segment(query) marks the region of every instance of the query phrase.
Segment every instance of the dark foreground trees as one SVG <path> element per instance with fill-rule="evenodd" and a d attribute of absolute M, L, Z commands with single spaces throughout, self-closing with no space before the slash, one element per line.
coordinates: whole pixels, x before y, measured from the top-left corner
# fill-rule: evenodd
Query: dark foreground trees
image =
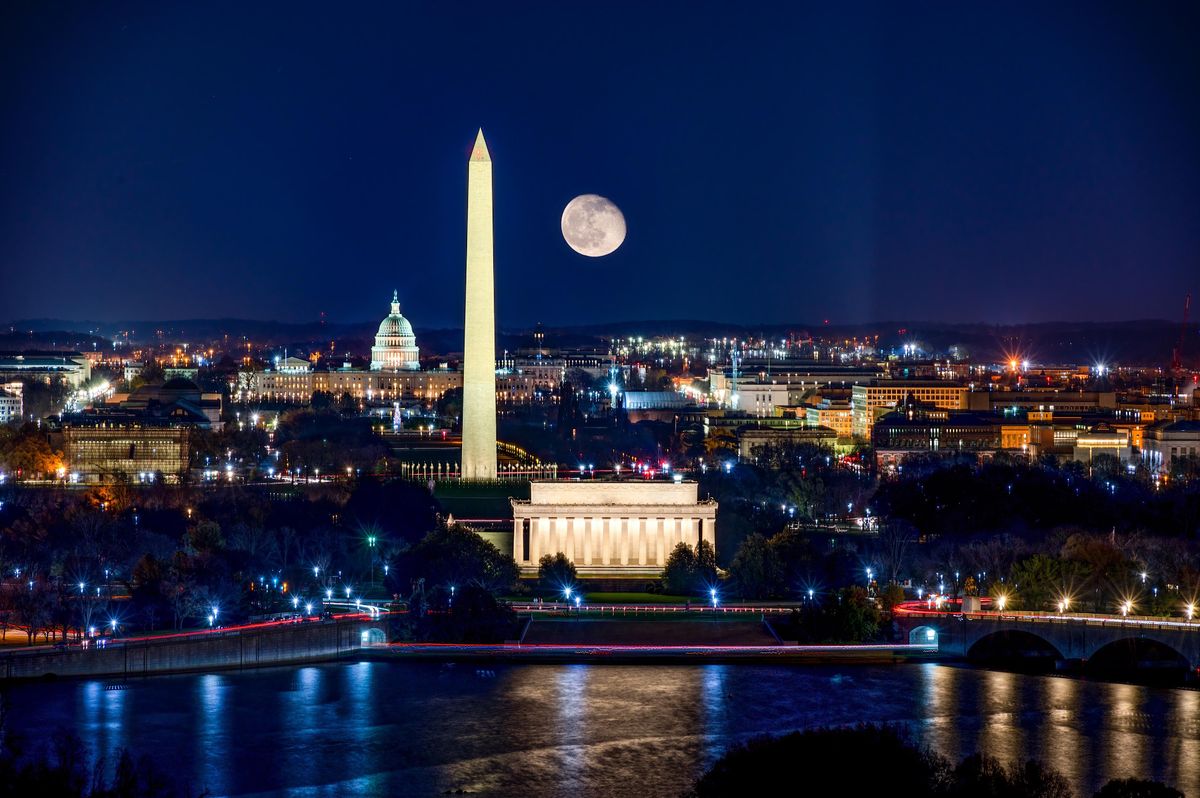
<path fill-rule="evenodd" d="M 103 759 L 92 762 L 86 749 L 78 737 L 67 733 L 57 733 L 45 748 L 27 749 L 23 740 L 7 733 L 0 740 L 0 796 L 54 796 L 60 798 L 180 798 L 194 794 L 189 790 L 182 788 L 147 760 L 137 759 L 127 750 L 121 750 L 115 763 L 111 779 L 105 776 L 107 768 Z"/>
<path fill-rule="evenodd" d="M 836 793 L 860 795 L 909 795 L 936 798 L 968 798 L 981 795 L 993 798 L 1074 798 L 1077 794 L 1063 776 L 1033 760 L 1007 766 L 986 755 L 972 754 L 955 766 L 942 756 L 913 743 L 904 733 L 892 727 L 863 725 L 853 728 L 816 729 L 773 738 L 759 738 L 729 750 L 692 787 L 689 798 L 724 798 L 733 796 L 782 794 L 781 785 L 798 781 L 812 788 L 812 794 L 835 794 L 828 786 L 836 784 Z M 1135 780 L 1110 781 L 1095 798 L 1180 798 L 1180 793 L 1160 783 Z"/>

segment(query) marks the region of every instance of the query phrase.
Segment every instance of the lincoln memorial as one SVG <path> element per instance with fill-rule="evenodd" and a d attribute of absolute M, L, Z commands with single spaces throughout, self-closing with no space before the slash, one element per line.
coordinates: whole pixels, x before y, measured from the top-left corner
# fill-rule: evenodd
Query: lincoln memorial
<path fill-rule="evenodd" d="M 561 552 L 574 563 L 580 576 L 646 576 L 659 574 L 670 552 L 680 541 L 694 547 L 703 539 L 715 546 L 716 501 L 699 498 L 698 484 L 690 481 L 678 482 L 633 480 L 625 481 L 578 481 L 533 481 L 529 501 L 512 499 L 514 515 L 513 555 L 524 576 L 536 575 L 540 557 Z"/>

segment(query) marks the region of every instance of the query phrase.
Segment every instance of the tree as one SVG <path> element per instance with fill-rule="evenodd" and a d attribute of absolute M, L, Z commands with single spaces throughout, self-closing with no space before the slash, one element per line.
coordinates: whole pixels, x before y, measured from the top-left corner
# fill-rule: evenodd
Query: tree
<path fill-rule="evenodd" d="M 1073 798 L 1074 794 L 1068 782 L 1061 774 L 1035 761 L 1027 761 L 1006 766 L 994 758 L 981 754 L 967 756 L 954 770 L 949 796 L 967 798 L 974 796 L 1011 796 L 1015 798 Z"/>
<path fill-rule="evenodd" d="M 782 588 L 782 567 L 774 550 L 763 535 L 754 532 L 743 541 L 732 561 L 729 569 L 739 592 L 744 598 L 761 599 L 776 595 Z"/>
<path fill-rule="evenodd" d="M 667 593 L 677 595 L 687 595 L 694 591 L 696 572 L 696 555 L 693 549 L 686 543 L 680 541 L 668 556 L 662 575 L 663 588 Z"/>
<path fill-rule="evenodd" d="M 888 583 L 898 582 L 906 562 L 906 551 L 917 539 L 916 528 L 910 523 L 901 519 L 882 523 L 879 533 L 881 574 Z"/>
<path fill-rule="evenodd" d="M 27 589 L 18 587 L 15 591 L 13 601 L 18 623 L 25 626 L 29 645 L 33 644 L 38 633 L 48 633 L 53 622 L 53 613 L 55 601 L 53 589 L 41 582 L 34 582 L 33 586 Z"/>
<path fill-rule="evenodd" d="M 704 442 L 706 456 L 718 460 L 736 458 L 737 450 L 737 440 L 733 432 L 724 428 L 715 428 L 707 437 Z"/>
<path fill-rule="evenodd" d="M 879 600 L 881 605 L 885 611 L 891 611 L 898 604 L 904 601 L 905 597 L 905 590 L 898 584 L 893 582 L 886 585 L 880 593 Z"/>
<path fill-rule="evenodd" d="M 1066 570 L 1062 562 L 1039 553 L 1018 562 L 1014 565 L 1011 575 L 1011 581 L 1014 593 L 1013 598 L 1019 599 L 1022 607 L 1029 610 L 1040 610 L 1051 603 L 1059 600 L 1063 593 Z"/>
<path fill-rule="evenodd" d="M 224 548 L 224 539 L 222 535 L 220 525 L 212 521 L 201 521 L 193 526 L 189 531 L 188 538 L 189 545 L 198 553 L 209 554 Z"/>
<path fill-rule="evenodd" d="M 701 540 L 694 549 L 683 542 L 678 543 L 669 555 L 662 574 L 663 589 L 668 593 L 676 595 L 685 595 L 706 592 L 717 583 L 717 574 L 715 552 L 711 544 L 705 540 Z"/>
<path fill-rule="evenodd" d="M 696 559 L 695 564 L 696 576 L 702 587 L 716 585 L 718 573 L 715 548 L 708 540 L 702 539 L 698 543 L 696 549 Z"/>
<path fill-rule="evenodd" d="M 728 798 L 732 796 L 781 794 L 780 785 L 794 778 L 795 774 L 855 774 L 853 794 L 931 796 L 944 795 L 951 767 L 945 759 L 912 743 L 898 730 L 886 727 L 864 725 L 856 728 L 818 729 L 797 732 L 774 738 L 758 738 L 730 749 L 700 777 L 688 794 L 692 798 Z"/>
<path fill-rule="evenodd" d="M 553 554 L 545 554 L 540 558 L 538 568 L 539 581 L 543 588 L 555 592 L 574 585 L 577 578 L 577 572 L 573 562 L 561 552 Z"/>
<path fill-rule="evenodd" d="M 441 525 L 397 559 L 396 584 L 405 585 L 423 577 L 427 589 L 443 586 L 475 584 L 493 593 L 511 589 L 518 580 L 519 570 L 511 555 L 503 553 L 472 530 L 460 525 Z"/>
<path fill-rule="evenodd" d="M 880 614 L 878 608 L 869 600 L 866 589 L 859 586 L 852 586 L 839 590 L 831 613 L 832 627 L 831 633 L 837 642 L 858 643 L 872 640 L 878 635 L 880 624 Z"/>
<path fill-rule="evenodd" d="M 852 728 L 812 729 L 776 737 L 760 737 L 731 748 L 694 783 L 688 798 L 726 798 L 730 796 L 783 794 L 779 786 L 798 774 L 853 774 L 854 795 L 908 795 L 940 798 L 1071 798 L 1074 794 L 1066 777 L 1036 761 L 1021 761 L 1008 766 L 989 756 L 974 753 L 953 767 L 946 758 L 912 742 L 901 729 L 865 724 Z M 1094 798 L 1182 798 L 1182 793 L 1158 782 L 1126 779 L 1110 781 Z"/>
<path fill-rule="evenodd" d="M 44 432 L 32 424 L 25 424 L 14 433 L 0 437 L 0 463 L 9 472 L 26 478 L 55 475 L 63 465 L 61 452 L 52 449 Z"/>

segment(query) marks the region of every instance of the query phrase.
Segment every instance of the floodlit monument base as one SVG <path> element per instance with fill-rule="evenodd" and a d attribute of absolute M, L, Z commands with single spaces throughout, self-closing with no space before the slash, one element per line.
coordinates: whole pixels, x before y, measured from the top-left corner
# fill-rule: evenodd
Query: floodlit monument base
<path fill-rule="evenodd" d="M 561 552 L 574 563 L 580 577 L 634 577 L 659 575 L 671 551 L 681 542 L 695 548 L 702 539 L 715 547 L 716 501 L 699 499 L 698 483 L 633 480 L 624 481 L 550 480 L 532 482 L 530 500 L 513 500 L 513 555 L 524 576 L 535 576 L 541 556 Z"/>

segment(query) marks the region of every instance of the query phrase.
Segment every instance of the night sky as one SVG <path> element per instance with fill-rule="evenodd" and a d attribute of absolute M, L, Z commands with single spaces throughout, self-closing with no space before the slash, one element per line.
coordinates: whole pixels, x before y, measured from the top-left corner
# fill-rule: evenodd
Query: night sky
<path fill-rule="evenodd" d="M 0 14 L 0 320 L 45 317 L 101 320 L 214 318 L 357 321 L 385 316 L 393 287 L 416 328 L 462 325 L 466 158 L 482 124 L 495 160 L 497 315 L 503 325 L 687 318 L 742 322 L 851 322 L 892 319 L 1002 322 L 1179 317 L 1184 293 L 1200 287 L 1200 3 L 764 3 L 749 12 L 743 3 L 449 3 L 6 3 Z M 629 238 L 613 256 L 592 260 L 571 252 L 558 233 L 561 210 L 574 195 L 591 192 L 611 197 L 627 215 Z"/>

